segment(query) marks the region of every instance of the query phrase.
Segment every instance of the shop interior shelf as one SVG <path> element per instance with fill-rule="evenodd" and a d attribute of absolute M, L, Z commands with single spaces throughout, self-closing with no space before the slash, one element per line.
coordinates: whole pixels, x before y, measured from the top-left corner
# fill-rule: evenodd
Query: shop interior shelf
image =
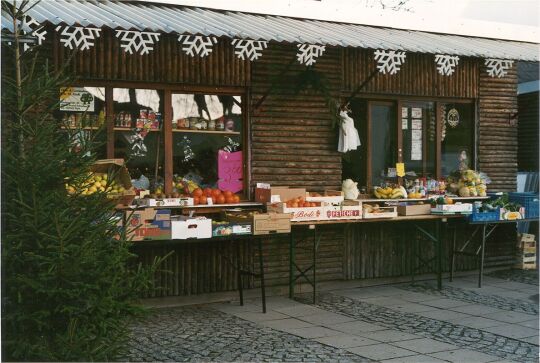
<path fill-rule="evenodd" d="M 62 126 L 62 129 L 79 130 L 77 129 L 90 130 L 97 130 L 101 128 L 99 127 L 81 127 L 83 128 L 77 127 L 66 127 Z"/>
<path fill-rule="evenodd" d="M 114 127 L 114 131 L 132 131 L 133 129 L 134 128 L 128 127 Z M 148 129 L 149 132 L 156 132 L 161 131 L 158 129 Z"/>
<path fill-rule="evenodd" d="M 173 132 L 190 133 L 198 133 L 217 134 L 222 134 L 235 135 L 239 135 L 240 133 L 241 132 L 233 131 L 221 131 L 205 130 L 201 130 L 183 129 L 173 129 Z"/>

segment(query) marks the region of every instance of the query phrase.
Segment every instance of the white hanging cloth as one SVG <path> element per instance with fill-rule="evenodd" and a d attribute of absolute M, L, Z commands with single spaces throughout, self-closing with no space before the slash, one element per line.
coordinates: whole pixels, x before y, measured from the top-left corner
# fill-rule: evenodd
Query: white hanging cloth
<path fill-rule="evenodd" d="M 339 112 L 342 119 L 340 127 L 339 134 L 338 151 L 344 153 L 350 150 L 356 150 L 361 144 L 358 132 L 354 125 L 354 120 L 348 116 L 347 111 L 343 110 Z"/>

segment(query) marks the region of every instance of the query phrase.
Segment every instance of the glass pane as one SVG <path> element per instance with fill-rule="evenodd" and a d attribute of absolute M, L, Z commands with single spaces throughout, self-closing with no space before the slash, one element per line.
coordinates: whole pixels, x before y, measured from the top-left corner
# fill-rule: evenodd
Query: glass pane
<path fill-rule="evenodd" d="M 164 188 L 164 153 L 162 131 L 163 91 L 144 89 L 133 89 L 117 88 L 113 90 L 115 136 L 114 140 L 115 146 L 115 158 L 121 158 L 125 160 L 132 178 L 137 180 L 135 187 L 142 189 L 150 189 L 153 193 L 160 194 Z"/>
<path fill-rule="evenodd" d="M 387 174 L 388 168 L 394 168 L 397 161 L 396 153 L 397 149 L 396 118 L 396 111 L 394 105 L 371 104 L 371 152 L 372 174 L 372 185 L 382 185 L 387 179 Z"/>
<path fill-rule="evenodd" d="M 441 148 L 442 175 L 447 176 L 453 171 L 459 170 L 461 168 L 474 168 L 474 107 L 470 104 L 443 104 L 441 112 L 443 124 L 441 135 L 441 139 L 442 143 Z"/>
<path fill-rule="evenodd" d="M 406 172 L 410 173 L 413 172 L 418 176 L 435 178 L 436 142 L 436 116 L 433 102 L 408 102 L 402 104 L 402 125 L 401 125 L 403 144 L 403 161 L 405 165 Z"/>
<path fill-rule="evenodd" d="M 367 126 L 367 101 L 365 100 L 356 99 L 350 102 L 350 106 L 352 113 L 349 115 L 353 118 L 356 129 L 359 133 L 361 144 L 357 150 L 352 150 L 342 154 L 342 180 L 351 179 L 358 183 L 358 187 L 361 189 L 367 186 L 366 169 L 366 164 Z"/>
<path fill-rule="evenodd" d="M 217 188 L 238 193 L 243 191 L 243 169 L 242 136 L 243 128 L 242 119 L 241 96 L 223 95 L 179 94 L 172 94 L 173 117 L 173 172 L 178 189 L 180 189 L 183 182 L 189 182 L 193 189 L 194 184 L 202 188 Z M 222 174 L 218 175 L 219 169 L 223 169 Z"/>
<path fill-rule="evenodd" d="M 102 159 L 106 158 L 105 99 L 105 87 L 90 87 L 78 86 L 76 87 L 65 87 L 61 88 L 59 93 L 60 97 L 59 109 L 56 117 L 62 121 L 62 126 L 68 129 L 77 130 L 71 135 L 73 142 L 73 149 L 77 150 L 82 148 L 84 143 L 91 149 L 97 159 Z"/>

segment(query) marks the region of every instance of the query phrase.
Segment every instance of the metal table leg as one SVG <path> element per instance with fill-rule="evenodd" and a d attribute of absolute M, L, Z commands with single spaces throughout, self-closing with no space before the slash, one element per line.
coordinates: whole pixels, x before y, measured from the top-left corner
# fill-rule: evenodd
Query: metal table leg
<path fill-rule="evenodd" d="M 482 226 L 482 240 L 480 252 L 480 265 L 479 272 L 478 287 L 480 288 L 482 287 L 483 277 L 484 262 L 485 254 L 486 231 L 486 227 L 487 225 L 485 222 Z"/>
<path fill-rule="evenodd" d="M 289 298 L 293 299 L 294 295 L 294 280 L 295 282 L 294 273 L 295 250 L 293 233 L 292 229 L 290 233 L 289 246 Z"/>
<path fill-rule="evenodd" d="M 450 277 L 449 279 L 451 283 L 453 280 L 453 276 L 455 268 L 455 258 L 456 244 L 456 240 L 457 228 L 453 225 L 452 232 L 452 246 L 451 253 L 450 272 Z"/>
<path fill-rule="evenodd" d="M 262 249 L 262 238 L 258 238 L 259 256 L 260 277 L 261 285 L 261 293 L 262 301 L 263 313 L 266 313 L 266 301 L 265 286 L 264 267 Z"/>
<path fill-rule="evenodd" d="M 437 258 L 437 286 L 438 290 L 442 290 L 442 248 L 441 227 L 441 223 L 445 221 L 443 220 L 441 221 L 437 220 L 435 224 L 435 238 Z"/>
<path fill-rule="evenodd" d="M 318 242 L 317 239 L 317 233 L 316 226 L 313 231 L 314 231 L 313 240 L 313 303 L 314 305 L 317 301 L 316 286 L 316 273 L 317 253 Z"/>
<path fill-rule="evenodd" d="M 242 277 L 243 273 L 242 272 L 241 260 L 240 245 L 241 241 L 237 241 L 236 245 L 237 257 L 237 281 L 239 293 L 240 305 L 243 306 L 243 296 Z"/>

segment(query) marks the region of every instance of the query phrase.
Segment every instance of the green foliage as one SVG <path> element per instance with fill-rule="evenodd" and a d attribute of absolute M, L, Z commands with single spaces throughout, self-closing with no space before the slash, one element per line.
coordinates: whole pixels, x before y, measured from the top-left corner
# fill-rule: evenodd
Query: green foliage
<path fill-rule="evenodd" d="M 137 298 L 151 286 L 152 276 L 161 260 L 148 267 L 137 266 L 135 256 L 130 251 L 131 242 L 126 240 L 122 232 L 119 237 L 114 205 L 103 192 L 88 196 L 67 194 L 65 183 L 83 183 L 94 160 L 91 153 L 92 143 L 82 143 L 80 152 L 73 152 L 72 144 L 78 137 L 76 132 L 68 133 L 50 116 L 57 106 L 53 100 L 58 99 L 59 87 L 70 81 L 59 72 L 52 72 L 46 62 L 38 62 L 42 58 L 34 51 L 25 53 L 21 58 L 21 83 L 17 82 L 13 68 L 3 69 L 2 90 L 2 127 L 4 132 L 2 150 L 2 352 L 4 360 L 34 361 L 104 361 L 113 359 L 120 354 L 128 336 L 128 319 L 143 311 L 136 303 Z M 3 57 L 13 57 L 4 51 Z"/>

